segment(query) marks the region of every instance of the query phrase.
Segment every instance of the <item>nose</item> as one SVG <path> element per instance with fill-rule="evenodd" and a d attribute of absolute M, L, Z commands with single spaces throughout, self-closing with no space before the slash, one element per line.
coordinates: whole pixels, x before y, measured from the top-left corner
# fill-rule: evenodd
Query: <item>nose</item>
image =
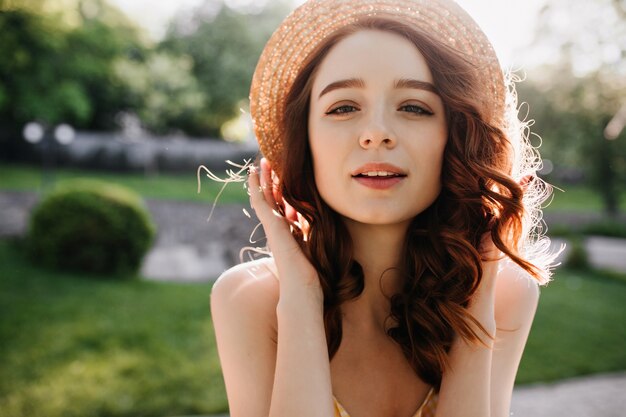
<path fill-rule="evenodd" d="M 391 149 L 396 145 L 396 139 L 392 131 L 384 121 L 384 117 L 381 115 L 377 117 L 373 117 L 363 129 L 359 138 L 359 145 L 364 149 L 377 148 L 381 146 Z"/>

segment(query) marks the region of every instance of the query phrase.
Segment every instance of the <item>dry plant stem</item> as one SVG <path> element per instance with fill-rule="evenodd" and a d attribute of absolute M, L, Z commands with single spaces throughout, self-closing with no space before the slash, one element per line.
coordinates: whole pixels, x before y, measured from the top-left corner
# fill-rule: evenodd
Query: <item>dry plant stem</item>
<path fill-rule="evenodd" d="M 491 378 L 492 356 L 494 341 L 475 327 L 476 332 L 481 336 L 482 343 L 469 343 L 459 337 L 454 342 L 449 354 L 449 367 L 443 372 L 440 394 L 440 399 L 436 413 L 436 417 L 494 417 L 491 412 Z M 490 335 L 495 335 L 496 326 L 494 313 L 495 297 L 495 276 L 497 272 L 497 262 L 489 262 L 484 265 L 483 282 L 473 297 L 468 310 L 481 324 Z"/>
<path fill-rule="evenodd" d="M 207 177 L 213 181 L 218 182 L 223 184 L 215 198 L 208 217 L 207 222 L 211 219 L 216 206 L 219 199 L 228 184 L 234 182 L 241 183 L 245 183 L 246 178 L 244 174 L 248 169 L 251 164 L 251 160 L 244 159 L 244 165 L 237 164 L 229 160 L 226 161 L 227 164 L 237 168 L 237 171 L 230 169 L 226 170 L 226 178 L 221 178 L 216 175 L 206 167 L 204 165 L 200 165 L 197 170 L 197 193 L 201 193 L 201 180 L 200 176 L 202 171 L 205 171 Z"/>

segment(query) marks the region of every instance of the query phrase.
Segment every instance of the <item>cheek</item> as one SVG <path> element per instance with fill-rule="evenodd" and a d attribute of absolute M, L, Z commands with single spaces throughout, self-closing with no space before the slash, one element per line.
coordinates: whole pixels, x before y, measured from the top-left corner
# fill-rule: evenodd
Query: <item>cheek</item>
<path fill-rule="evenodd" d="M 329 152 L 330 146 L 322 128 L 317 124 L 313 123 L 309 123 L 309 148 L 310 148 L 314 172 L 315 183 L 322 198 L 326 188 L 327 188 L 329 172 L 333 164 L 333 160 L 332 159 L 333 153 Z"/>
<path fill-rule="evenodd" d="M 341 203 L 344 199 L 345 195 L 345 191 L 346 168 L 347 164 L 346 159 L 350 151 L 341 146 L 342 140 L 327 129 L 318 127 L 318 129 L 311 129 L 309 133 L 309 144 L 312 158 L 315 183 L 318 192 L 322 200 L 334 210 L 340 211 Z"/>
<path fill-rule="evenodd" d="M 439 124 L 434 124 L 416 129 L 407 129 L 403 132 L 406 138 L 411 138 L 403 143 L 407 148 L 407 150 L 424 162 L 429 164 L 433 164 L 437 161 L 442 160 L 447 141 L 447 129 L 443 126 L 439 126 Z"/>
<path fill-rule="evenodd" d="M 339 164 L 336 158 L 336 152 L 332 152 L 332 147 L 327 146 L 321 141 L 317 140 L 309 144 L 310 146 L 314 171 L 314 176 L 316 185 L 320 194 L 324 194 L 324 191 L 330 186 L 332 185 L 334 177 L 336 180 L 337 175 L 336 170 Z"/>
<path fill-rule="evenodd" d="M 431 150 L 430 157 L 437 161 L 440 166 L 443 159 L 443 157 L 448 138 L 448 132 L 444 122 L 439 125 L 434 126 L 432 131 L 429 136 L 433 139 L 430 146 Z"/>
<path fill-rule="evenodd" d="M 350 152 L 350 142 L 349 137 L 350 133 L 344 128 L 339 128 L 335 125 L 318 120 L 309 121 L 309 145 L 311 152 L 314 167 L 317 175 L 318 170 L 321 175 L 331 169 L 337 170 L 341 166 L 343 157 Z"/>
<path fill-rule="evenodd" d="M 427 184 L 440 186 L 444 155 L 447 139 L 445 131 L 438 129 L 430 132 L 426 132 L 420 137 L 415 139 L 407 150 L 412 156 L 412 163 Z"/>

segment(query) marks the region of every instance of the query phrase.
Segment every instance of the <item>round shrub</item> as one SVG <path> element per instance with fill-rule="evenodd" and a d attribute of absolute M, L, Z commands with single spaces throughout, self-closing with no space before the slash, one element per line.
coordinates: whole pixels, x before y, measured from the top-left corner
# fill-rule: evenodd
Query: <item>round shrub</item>
<path fill-rule="evenodd" d="M 139 268 L 142 258 L 150 247 L 155 233 L 155 227 L 139 196 L 124 187 L 99 181 L 75 180 L 62 183 L 52 192 L 42 199 L 31 215 L 27 243 L 29 251 L 36 263 L 48 267 L 86 273 L 122 275 L 135 273 Z"/>
<path fill-rule="evenodd" d="M 585 247 L 583 238 L 580 236 L 573 236 L 569 241 L 570 250 L 565 263 L 567 267 L 579 269 L 589 269 L 590 267 L 589 259 L 587 251 Z"/>

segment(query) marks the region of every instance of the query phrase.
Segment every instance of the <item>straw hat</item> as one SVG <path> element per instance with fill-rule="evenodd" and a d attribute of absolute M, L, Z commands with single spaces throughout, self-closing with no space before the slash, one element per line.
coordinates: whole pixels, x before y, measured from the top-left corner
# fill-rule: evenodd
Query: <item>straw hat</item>
<path fill-rule="evenodd" d="M 486 80 L 483 102 L 488 106 L 494 124 L 501 126 L 503 118 L 506 92 L 502 70 L 492 46 L 484 33 L 472 18 L 452 0 L 309 0 L 290 14 L 277 29 L 267 43 L 259 60 L 253 77 L 250 94 L 250 107 L 256 136 L 263 154 L 278 171 L 283 149 L 283 116 L 285 112 L 285 100 L 297 76 L 311 55 L 325 39 L 341 28 L 365 18 L 377 17 L 393 19 L 412 26 L 417 26 L 437 40 L 460 52 L 480 69 Z"/>

